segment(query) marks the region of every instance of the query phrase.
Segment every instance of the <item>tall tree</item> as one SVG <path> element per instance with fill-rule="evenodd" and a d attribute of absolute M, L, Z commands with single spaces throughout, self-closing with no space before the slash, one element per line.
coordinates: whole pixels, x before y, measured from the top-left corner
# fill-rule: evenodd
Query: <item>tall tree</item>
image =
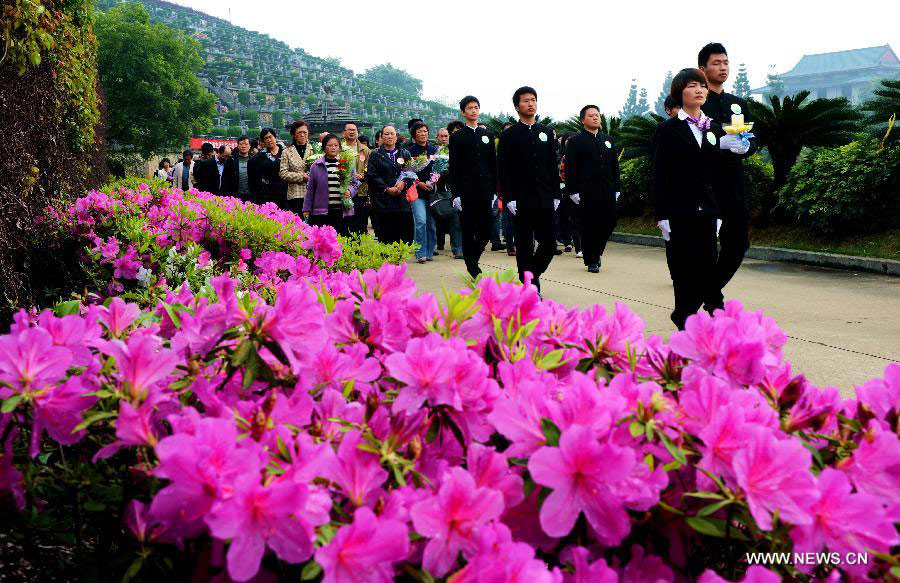
<path fill-rule="evenodd" d="M 638 91 L 636 79 L 632 79 L 632 81 L 628 95 L 620 113 L 620 118 L 626 118 L 636 114 L 636 111 L 638 107 Z"/>
<path fill-rule="evenodd" d="M 751 88 L 745 64 L 741 63 L 739 66 L 739 70 L 734 82 L 733 93 L 738 96 L 746 100 L 750 98 L 750 94 Z"/>
<path fill-rule="evenodd" d="M 422 88 L 422 81 L 412 76 L 404 70 L 395 67 L 390 63 L 375 66 L 365 71 L 363 75 L 366 79 L 394 87 L 413 96 L 417 96 L 421 94 Z"/>
<path fill-rule="evenodd" d="M 671 69 L 667 74 L 664 80 L 662 89 L 656 101 L 654 108 L 656 114 L 660 116 L 666 116 L 664 104 L 666 98 L 670 93 L 670 89 L 673 76 Z"/>
<path fill-rule="evenodd" d="M 146 155 L 184 147 L 191 135 L 209 130 L 215 110 L 215 97 L 200 84 L 197 74 L 203 64 L 197 43 L 183 34 L 161 23 L 151 23 L 147 11 L 140 3 L 125 3 L 98 15 L 94 29 L 98 40 L 98 68 L 105 95 L 108 114 L 107 138 L 126 150 Z"/>
<path fill-rule="evenodd" d="M 277 109 L 272 112 L 272 127 L 277 131 L 284 130 L 284 112 Z"/>
<path fill-rule="evenodd" d="M 867 121 L 878 135 L 883 136 L 887 132 L 889 121 L 892 115 L 900 117 L 900 79 L 883 79 L 873 93 L 873 97 L 861 105 L 860 109 L 867 114 Z M 895 117 L 895 125 L 888 136 L 889 140 L 896 140 L 900 134 L 900 123 L 897 123 Z"/>
<path fill-rule="evenodd" d="M 644 116 L 649 110 L 648 93 L 646 88 L 641 88 L 640 95 L 637 105 L 637 115 Z"/>
<path fill-rule="evenodd" d="M 774 193 L 787 182 L 788 175 L 803 148 L 832 147 L 849 143 L 859 129 L 861 114 L 851 107 L 845 98 L 823 98 L 807 101 L 810 91 L 802 91 L 792 97 L 771 96 L 768 103 L 752 100 L 748 102 L 754 121 L 753 131 L 760 145 L 768 148 L 774 170 L 774 190 L 771 197 L 763 202 L 763 211 L 769 213 L 774 205 Z"/>

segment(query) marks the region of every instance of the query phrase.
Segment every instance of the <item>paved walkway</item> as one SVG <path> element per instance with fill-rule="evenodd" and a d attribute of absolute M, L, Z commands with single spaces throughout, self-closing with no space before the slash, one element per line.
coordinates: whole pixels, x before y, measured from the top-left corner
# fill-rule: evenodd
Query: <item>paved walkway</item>
<path fill-rule="evenodd" d="M 900 361 L 900 278 L 746 259 L 739 272 L 725 290 L 727 299 L 738 299 L 749 309 L 761 309 L 775 320 L 790 337 L 784 353 L 796 372 L 802 372 L 818 387 L 837 387 L 846 396 L 852 395 L 852 388 L 873 377 L 880 377 L 887 363 Z M 609 243 L 599 275 L 587 273 L 582 261 L 570 253 L 555 257 L 542 279 L 543 297 L 568 305 L 584 307 L 597 303 L 611 307 L 617 302 L 624 302 L 645 320 L 647 334 L 657 334 L 667 339 L 674 329 L 669 317 L 674 302 L 663 249 L 633 245 Z M 465 269 L 463 262 L 445 253 L 422 265 L 410 262 L 408 272 L 422 292 L 435 293 L 439 298 L 442 287 L 459 289 Z M 481 260 L 484 271 L 506 269 L 515 266 L 515 258 L 500 252 L 486 251 Z"/>

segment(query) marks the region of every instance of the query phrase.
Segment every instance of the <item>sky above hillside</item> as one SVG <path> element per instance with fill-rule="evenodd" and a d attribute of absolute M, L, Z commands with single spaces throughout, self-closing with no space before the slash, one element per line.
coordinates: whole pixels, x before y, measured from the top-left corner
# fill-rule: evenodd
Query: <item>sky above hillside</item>
<path fill-rule="evenodd" d="M 651 108 L 660 92 L 667 71 L 696 65 L 697 52 L 706 42 L 721 41 L 730 53 L 733 81 L 739 63 L 746 63 L 752 87 L 763 86 L 771 64 L 779 74 L 791 69 L 803 55 L 888 44 L 900 52 L 900 27 L 896 26 L 898 12 L 893 1 L 856 0 L 851 3 L 757 0 L 753 2 L 700 3 L 694 12 L 685 3 L 636 1 L 608 3 L 575 1 L 390 2 L 364 1 L 331 2 L 195 0 L 174 0 L 179 4 L 228 20 L 240 27 L 256 30 L 317 56 L 340 58 L 343 65 L 359 73 L 376 64 L 390 62 L 423 80 L 424 97 L 455 101 L 469 92 L 480 98 L 484 112 L 512 112 L 511 94 L 519 85 L 530 84 L 538 90 L 538 112 L 561 118 L 575 114 L 585 103 L 596 103 L 606 113 L 616 113 L 625 101 L 632 78 L 647 89 Z M 698 9 L 716 7 L 717 13 L 704 15 Z M 418 28 L 413 22 L 429 23 Z"/>

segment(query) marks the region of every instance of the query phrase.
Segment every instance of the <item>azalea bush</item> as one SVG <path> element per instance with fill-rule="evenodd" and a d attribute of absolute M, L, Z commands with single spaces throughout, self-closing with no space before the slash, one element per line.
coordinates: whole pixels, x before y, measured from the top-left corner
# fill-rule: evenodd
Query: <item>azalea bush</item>
<path fill-rule="evenodd" d="M 412 255 L 413 247 L 405 243 L 382 244 L 369 235 L 339 238 L 333 228 L 310 226 L 294 213 L 280 209 L 273 202 L 260 206 L 231 197 L 222 197 L 194 190 L 186 192 L 168 187 L 164 182 L 125 179 L 49 211 L 45 224 L 61 256 L 70 255 L 81 276 L 78 281 L 64 281 L 61 287 L 50 291 L 58 298 L 66 298 L 75 291 L 75 298 L 90 302 L 120 295 L 145 307 L 154 305 L 167 289 L 178 289 L 184 284 L 195 291 L 216 275 L 229 274 L 239 280 L 241 287 L 259 287 L 279 281 L 277 274 L 302 273 L 313 276 L 326 271 L 377 268 L 384 263 L 398 264 Z"/>
<path fill-rule="evenodd" d="M 697 314 L 667 343 L 644 335 L 644 323 L 623 305 L 575 310 L 539 297 L 535 287 L 482 277 L 473 288 L 441 297 L 418 293 L 402 265 L 349 273 L 315 268 L 317 262 L 275 253 L 257 261 L 259 286 L 247 286 L 227 272 L 194 289 L 185 284 L 146 307 L 114 296 L 102 304 L 61 304 L 53 311 L 17 314 L 9 334 L 0 338 L 0 490 L 23 553 L 65 542 L 71 555 L 55 553 L 63 569 L 103 569 L 106 576 L 156 581 L 167 575 L 202 580 L 529 582 L 757 581 L 804 580 L 888 581 L 899 573 L 897 521 L 900 517 L 900 365 L 895 364 L 844 400 L 835 389 L 814 387 L 782 358 L 786 336 L 771 319 L 732 302 L 713 316 Z M 748 564 L 746 552 L 867 553 L 868 564 Z"/>

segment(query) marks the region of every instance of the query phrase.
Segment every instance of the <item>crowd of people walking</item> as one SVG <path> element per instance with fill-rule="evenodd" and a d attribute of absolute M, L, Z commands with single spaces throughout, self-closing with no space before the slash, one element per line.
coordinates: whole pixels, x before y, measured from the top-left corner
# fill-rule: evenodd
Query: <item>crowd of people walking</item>
<path fill-rule="evenodd" d="M 515 256 L 520 280 L 530 279 L 540 293 L 541 277 L 555 256 L 573 250 L 591 273 L 599 273 L 606 244 L 615 227 L 620 191 L 619 151 L 612 136 L 602 133 L 600 108 L 592 103 L 580 108 L 581 133 L 560 136 L 538 120 L 538 92 L 528 85 L 514 91 L 511 99 L 519 119 L 494 136 L 479 120 L 481 102 L 470 94 L 458 102 L 463 121 L 453 120 L 435 132 L 421 119 L 409 120 L 405 135 L 390 124 L 377 131 L 372 148 L 353 122 L 346 123 L 341 136 L 325 132 L 312 142 L 307 122 L 293 122 L 288 146 L 279 141 L 276 129 L 264 128 L 256 141 L 241 135 L 235 149 L 203 143 L 198 160 L 189 149 L 173 167 L 164 159 L 157 175 L 179 188 L 236 196 L 259 204 L 270 202 L 297 213 L 313 225 L 331 225 L 342 234 L 367 232 L 370 220 L 376 237 L 385 244 L 400 241 L 416 244 L 416 261 L 426 263 L 443 250 L 449 234 L 452 257 L 463 260 L 472 278 L 481 273 L 479 262 L 486 247 Z M 748 221 L 742 160 L 757 150 L 752 135 L 728 133 L 723 129 L 735 115 L 750 122 L 746 101 L 722 90 L 730 70 L 725 46 L 710 42 L 698 54 L 698 66 L 683 69 L 674 77 L 665 106 L 670 118 L 659 125 L 652 144 L 651 200 L 663 239 L 675 298 L 672 320 L 682 330 L 689 315 L 704 307 L 710 313 L 724 306 L 723 288 L 732 279 L 749 247 Z"/>

